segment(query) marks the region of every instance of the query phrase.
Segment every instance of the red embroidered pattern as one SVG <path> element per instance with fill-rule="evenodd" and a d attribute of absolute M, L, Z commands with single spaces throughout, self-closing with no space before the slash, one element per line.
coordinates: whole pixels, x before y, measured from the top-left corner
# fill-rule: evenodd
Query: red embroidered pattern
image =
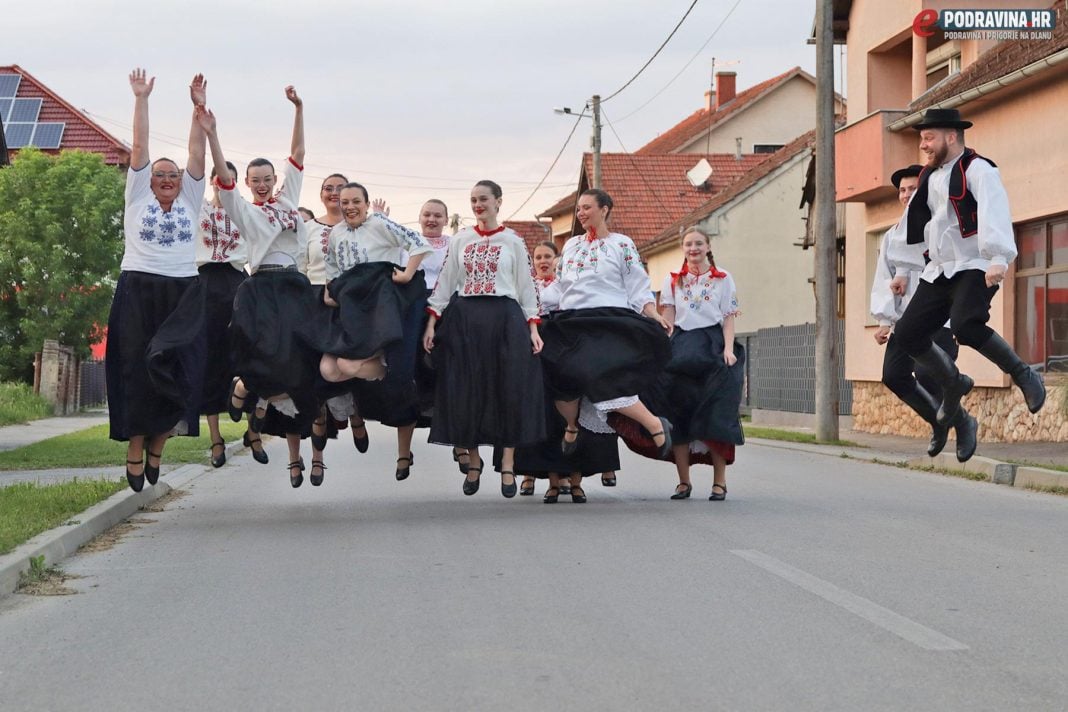
<path fill-rule="evenodd" d="M 231 221 L 229 215 L 219 208 L 212 208 L 202 220 L 200 224 L 203 244 L 212 249 L 211 262 L 227 262 L 240 240 L 240 231 Z"/>
<path fill-rule="evenodd" d="M 469 243 L 464 250 L 463 261 L 466 272 L 462 292 L 465 296 L 492 295 L 496 294 L 496 277 L 500 260 L 501 246 L 475 243 Z"/>

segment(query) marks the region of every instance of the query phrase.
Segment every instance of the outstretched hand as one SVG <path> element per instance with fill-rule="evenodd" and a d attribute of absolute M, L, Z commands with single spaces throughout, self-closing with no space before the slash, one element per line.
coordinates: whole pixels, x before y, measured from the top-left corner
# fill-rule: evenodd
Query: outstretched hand
<path fill-rule="evenodd" d="M 288 85 L 285 89 L 286 98 L 298 108 L 302 106 L 303 102 L 301 98 L 298 95 L 293 85 Z"/>
<path fill-rule="evenodd" d="M 154 86 L 154 77 L 150 78 L 146 78 L 146 71 L 141 68 L 136 68 L 130 73 L 129 78 L 130 84 L 135 97 L 142 98 L 147 98 L 150 94 Z"/>
<path fill-rule="evenodd" d="M 190 97 L 194 106 L 201 107 L 206 106 L 206 88 L 207 84 L 206 80 L 202 74 L 198 73 L 193 79 L 190 85 Z"/>
<path fill-rule="evenodd" d="M 216 119 L 212 111 L 201 105 L 195 108 L 194 114 L 194 118 L 207 135 L 214 135 L 217 127 Z"/>
<path fill-rule="evenodd" d="M 388 205 L 384 199 L 377 198 L 372 201 L 372 212 L 378 212 L 388 217 L 390 213 Z"/>

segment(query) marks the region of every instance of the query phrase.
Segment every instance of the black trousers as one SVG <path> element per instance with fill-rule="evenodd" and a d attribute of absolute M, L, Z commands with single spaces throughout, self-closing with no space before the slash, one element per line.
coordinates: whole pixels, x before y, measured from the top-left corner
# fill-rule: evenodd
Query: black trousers
<path fill-rule="evenodd" d="M 894 394 L 902 398 L 906 395 L 912 393 L 917 383 L 921 386 L 938 402 L 943 398 L 942 388 L 933 375 L 918 364 L 906 353 L 896 335 L 892 334 L 886 345 L 883 364 L 882 381 Z M 934 342 L 955 361 L 958 355 L 959 347 L 953 337 L 951 329 L 943 327 L 938 330 L 933 338 Z"/>
<path fill-rule="evenodd" d="M 988 325 L 990 303 L 999 287 L 986 287 L 984 271 L 976 269 L 960 271 L 951 278 L 940 276 L 933 282 L 921 281 L 916 292 L 895 328 L 895 335 L 902 349 L 913 358 L 928 351 L 935 336 L 949 318 L 951 332 L 959 344 L 969 346 L 977 350 L 983 346 L 993 332 Z"/>

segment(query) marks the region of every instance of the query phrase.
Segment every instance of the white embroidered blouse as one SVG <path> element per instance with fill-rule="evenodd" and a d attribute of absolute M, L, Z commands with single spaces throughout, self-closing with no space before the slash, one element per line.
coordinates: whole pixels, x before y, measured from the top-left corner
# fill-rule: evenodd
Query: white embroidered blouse
<path fill-rule="evenodd" d="M 306 274 L 312 284 L 321 285 L 327 283 L 325 259 L 329 248 L 329 239 L 330 233 L 334 226 L 322 223 L 317 218 L 305 223 L 305 235 L 307 242 L 307 261 Z"/>
<path fill-rule="evenodd" d="M 653 302 L 650 280 L 641 263 L 637 249 L 629 237 L 615 232 L 591 240 L 585 235 L 574 236 L 565 243 L 559 265 L 558 288 L 560 292 L 559 309 L 563 310 L 602 307 L 616 307 L 629 308 L 640 313 L 646 305 Z"/>
<path fill-rule="evenodd" d="M 449 239 L 450 246 L 435 288 L 428 300 L 428 311 L 440 318 L 453 294 L 458 293 L 460 297 L 485 296 L 499 296 L 510 297 L 518 302 L 527 321 L 539 321 L 539 300 L 532 273 L 532 265 L 524 242 L 513 230 L 505 228 L 484 237 L 472 228 L 465 228 Z"/>
<path fill-rule="evenodd" d="M 196 247 L 196 267 L 206 264 L 219 263 L 227 263 L 238 270 L 243 270 L 247 261 L 247 247 L 239 229 L 224 209 L 213 205 L 205 200 L 201 206 Z"/>
<path fill-rule="evenodd" d="M 266 256 L 272 254 L 271 260 L 288 259 L 301 271 L 306 271 L 307 252 L 303 220 L 297 210 L 302 181 L 303 168 L 289 158 L 285 161 L 283 185 L 275 196 L 265 203 L 253 203 L 248 201 L 235 190 L 236 184 L 220 186 L 220 199 L 226 211 L 244 235 L 248 251 L 248 264 L 250 273 L 255 273 Z"/>
<path fill-rule="evenodd" d="M 723 277 L 713 277 L 710 270 L 699 275 L 689 274 L 680 274 L 676 283 L 672 288 L 673 276 L 669 274 L 665 279 L 661 295 L 661 305 L 675 307 L 675 325 L 684 330 L 693 330 L 721 324 L 726 317 L 739 313 L 735 282 L 729 273 L 722 271 Z"/>
<path fill-rule="evenodd" d="M 193 179 L 187 171 L 182 171 L 180 190 L 169 212 L 163 211 L 151 188 L 152 164 L 146 164 L 142 169 L 128 169 L 125 193 L 124 226 L 125 247 L 121 265 L 122 271 L 138 271 L 171 277 L 188 277 L 197 275 L 194 237 L 196 230 L 195 224 L 204 195 L 205 179 Z"/>
<path fill-rule="evenodd" d="M 343 221 L 334 226 L 329 235 L 329 248 L 325 257 L 326 275 L 328 281 L 334 279 L 353 266 L 370 262 L 388 262 L 400 265 L 406 253 L 412 256 L 431 252 L 431 248 L 418 233 L 402 226 L 380 213 L 374 213 L 367 216 L 363 223 L 354 229 Z"/>

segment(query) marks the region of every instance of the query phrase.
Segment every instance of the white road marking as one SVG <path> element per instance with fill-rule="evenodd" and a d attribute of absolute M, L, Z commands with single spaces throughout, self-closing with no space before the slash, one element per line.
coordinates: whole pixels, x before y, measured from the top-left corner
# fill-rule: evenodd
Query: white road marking
<path fill-rule="evenodd" d="M 769 572 L 799 587 L 851 612 L 869 622 L 926 650 L 939 651 L 967 650 L 968 646 L 864 598 L 851 593 L 756 550 L 731 550 L 732 553 Z"/>

